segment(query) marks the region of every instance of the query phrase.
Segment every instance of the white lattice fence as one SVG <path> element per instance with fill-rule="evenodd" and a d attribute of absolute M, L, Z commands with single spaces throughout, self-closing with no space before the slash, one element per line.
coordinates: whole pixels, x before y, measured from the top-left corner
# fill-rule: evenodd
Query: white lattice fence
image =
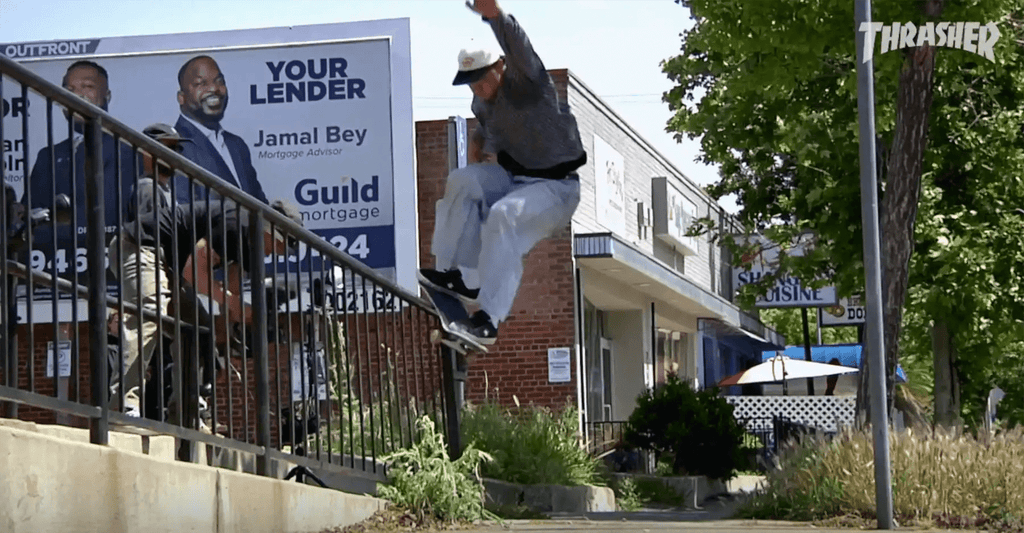
<path fill-rule="evenodd" d="M 734 415 L 737 419 L 782 416 L 791 420 L 828 431 L 838 431 L 837 422 L 843 426 L 851 426 L 855 418 L 855 396 L 725 396 L 726 400 L 734 406 Z"/>

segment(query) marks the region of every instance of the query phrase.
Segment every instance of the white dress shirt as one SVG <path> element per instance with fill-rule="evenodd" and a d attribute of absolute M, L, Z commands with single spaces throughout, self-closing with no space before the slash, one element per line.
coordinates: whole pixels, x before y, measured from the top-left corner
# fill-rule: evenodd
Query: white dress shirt
<path fill-rule="evenodd" d="M 224 132 L 223 128 L 213 130 L 203 125 L 190 117 L 183 114 L 181 116 L 191 123 L 204 134 L 219 153 L 229 168 L 236 183 L 240 187 L 242 185 L 237 171 L 234 165 L 233 160 L 224 140 L 223 134 Z"/>

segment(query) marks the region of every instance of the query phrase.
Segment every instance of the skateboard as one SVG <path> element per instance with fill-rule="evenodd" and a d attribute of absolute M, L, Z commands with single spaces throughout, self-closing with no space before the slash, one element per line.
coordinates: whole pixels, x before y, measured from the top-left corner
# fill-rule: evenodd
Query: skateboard
<path fill-rule="evenodd" d="M 439 315 L 442 330 L 432 329 L 430 336 L 431 342 L 435 344 L 440 343 L 444 344 L 463 354 L 476 353 L 487 353 L 488 349 L 475 341 L 465 334 L 451 326 L 454 322 L 470 318 L 462 302 L 456 297 L 436 289 L 421 282 L 421 284 Z"/>

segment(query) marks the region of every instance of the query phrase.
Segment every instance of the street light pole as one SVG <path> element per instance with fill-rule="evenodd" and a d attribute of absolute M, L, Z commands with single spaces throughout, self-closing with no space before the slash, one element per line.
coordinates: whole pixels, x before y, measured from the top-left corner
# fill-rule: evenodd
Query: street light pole
<path fill-rule="evenodd" d="M 866 318 L 869 363 L 868 367 L 869 391 L 873 437 L 877 520 L 879 529 L 890 529 L 894 528 L 888 432 L 888 422 L 884 351 L 880 253 L 880 240 L 877 191 L 873 73 L 873 61 L 865 55 L 865 40 L 872 36 L 870 0 L 855 0 L 855 21 L 858 91 L 860 185 L 862 198 L 861 208 L 862 212 L 867 311 Z"/>

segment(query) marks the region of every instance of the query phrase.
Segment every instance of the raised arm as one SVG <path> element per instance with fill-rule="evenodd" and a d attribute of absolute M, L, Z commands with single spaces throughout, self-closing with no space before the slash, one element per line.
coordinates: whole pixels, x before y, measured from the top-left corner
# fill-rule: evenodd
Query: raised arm
<path fill-rule="evenodd" d="M 513 16 L 502 11 L 495 0 L 475 0 L 471 5 L 467 0 L 467 6 L 480 15 L 491 27 L 499 44 L 505 55 L 506 68 L 511 68 L 530 78 L 535 79 L 546 74 L 546 70 L 541 60 L 534 50 L 525 32 Z"/>

